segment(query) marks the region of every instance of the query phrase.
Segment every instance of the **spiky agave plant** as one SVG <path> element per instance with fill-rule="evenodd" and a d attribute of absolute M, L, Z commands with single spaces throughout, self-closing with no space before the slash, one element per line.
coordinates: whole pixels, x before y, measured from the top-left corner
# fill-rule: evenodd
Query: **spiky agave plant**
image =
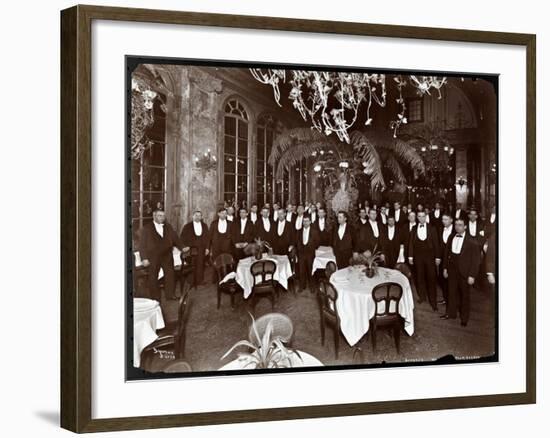
<path fill-rule="evenodd" d="M 223 360 L 236 349 L 240 347 L 247 347 L 249 351 L 237 353 L 238 359 L 244 362 L 243 367 L 246 367 L 252 364 L 256 369 L 281 368 L 288 368 L 292 367 L 292 356 L 296 356 L 301 359 L 299 352 L 290 348 L 286 347 L 280 337 L 273 335 L 273 325 L 271 321 L 268 322 L 263 336 L 259 334 L 254 317 L 249 313 L 252 320 L 252 326 L 254 335 L 256 342 L 254 343 L 247 340 L 241 340 L 234 344 L 221 358 Z"/>

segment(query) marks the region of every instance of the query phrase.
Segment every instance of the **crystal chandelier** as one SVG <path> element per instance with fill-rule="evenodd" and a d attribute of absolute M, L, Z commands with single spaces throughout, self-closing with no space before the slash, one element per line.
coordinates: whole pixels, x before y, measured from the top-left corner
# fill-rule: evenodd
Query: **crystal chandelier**
<path fill-rule="evenodd" d="M 305 121 L 309 119 L 315 129 L 328 135 L 335 133 L 341 141 L 349 142 L 349 130 L 357 121 L 361 104 L 366 102 L 366 118 L 364 125 L 372 124 L 371 109 L 373 102 L 384 108 L 387 102 L 386 81 L 386 75 L 382 74 L 272 69 L 250 68 L 250 72 L 256 80 L 273 88 L 275 102 L 281 107 L 280 99 L 281 95 L 279 85 L 287 81 L 287 75 L 291 76 L 288 81 L 292 88 L 288 96 Z M 441 99 L 441 89 L 446 82 L 446 77 L 439 78 L 434 76 L 409 76 L 405 80 L 403 76 L 399 75 L 394 78 L 399 95 L 396 100 L 402 109 L 390 126 L 394 131 L 394 138 L 400 125 L 408 123 L 405 116 L 406 105 L 402 95 L 402 89 L 409 84 L 414 87 L 419 95 L 430 94 L 431 89 L 437 90 Z"/>

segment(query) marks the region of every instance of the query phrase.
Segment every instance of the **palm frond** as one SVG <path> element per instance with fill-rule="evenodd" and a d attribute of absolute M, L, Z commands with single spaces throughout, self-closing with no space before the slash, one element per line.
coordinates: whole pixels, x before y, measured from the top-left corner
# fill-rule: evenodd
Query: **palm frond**
<path fill-rule="evenodd" d="M 289 169 L 299 163 L 304 159 L 311 158 L 313 153 L 317 153 L 322 149 L 327 147 L 326 144 L 319 144 L 315 142 L 310 142 L 308 143 L 304 143 L 288 149 L 272 164 L 275 169 L 275 176 L 277 180 L 281 180 L 283 178 L 284 170 Z M 325 154 L 323 160 L 327 166 L 334 165 L 333 160 L 329 154 Z"/>
<path fill-rule="evenodd" d="M 406 178 L 404 174 L 403 170 L 399 162 L 394 155 L 389 155 L 387 159 L 384 164 L 384 167 L 390 172 L 394 179 L 396 181 L 400 184 L 406 183 Z"/>
<path fill-rule="evenodd" d="M 416 175 L 425 173 L 425 163 L 415 148 L 408 142 L 398 138 L 388 144 L 381 144 L 380 147 L 390 150 L 395 156 L 397 160 L 411 168 Z"/>
<path fill-rule="evenodd" d="M 281 156 L 287 151 L 295 146 L 312 143 L 316 143 L 321 146 L 327 146 L 335 143 L 333 137 L 329 137 L 312 128 L 293 128 L 284 130 L 276 135 L 273 140 L 273 145 L 269 160 L 270 164 L 274 165 Z"/>
<path fill-rule="evenodd" d="M 380 157 L 375 145 L 362 131 L 352 131 L 350 138 L 350 144 L 354 147 L 355 156 L 362 162 L 365 169 L 365 173 L 371 178 L 371 187 L 385 187 Z"/>

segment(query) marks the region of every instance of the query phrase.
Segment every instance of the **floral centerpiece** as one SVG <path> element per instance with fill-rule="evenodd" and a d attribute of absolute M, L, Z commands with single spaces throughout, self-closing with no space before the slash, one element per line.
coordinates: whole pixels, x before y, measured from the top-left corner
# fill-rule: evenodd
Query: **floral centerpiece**
<path fill-rule="evenodd" d="M 249 256 L 253 255 L 258 260 L 262 259 L 262 254 L 267 251 L 269 255 L 272 255 L 273 250 L 272 249 L 268 242 L 257 237 L 254 242 L 246 245 L 243 251 L 244 251 L 245 255 Z"/>
<path fill-rule="evenodd" d="M 383 256 L 381 252 L 377 250 L 377 245 L 372 251 L 368 250 L 362 253 L 354 253 L 349 263 L 353 266 L 365 266 L 365 273 L 368 278 L 374 277 L 377 273 L 379 264 L 383 261 Z"/>
<path fill-rule="evenodd" d="M 273 334 L 273 325 L 272 321 L 268 321 L 264 334 L 260 336 L 254 317 L 250 314 L 252 321 L 252 326 L 254 337 L 253 342 L 246 340 L 241 340 L 236 343 L 222 356 L 222 360 L 239 347 L 247 347 L 248 351 L 238 353 L 238 360 L 245 362 L 243 368 L 253 365 L 256 369 L 288 368 L 292 367 L 292 358 L 294 355 L 301 359 L 299 352 L 285 346 L 281 338 Z"/>

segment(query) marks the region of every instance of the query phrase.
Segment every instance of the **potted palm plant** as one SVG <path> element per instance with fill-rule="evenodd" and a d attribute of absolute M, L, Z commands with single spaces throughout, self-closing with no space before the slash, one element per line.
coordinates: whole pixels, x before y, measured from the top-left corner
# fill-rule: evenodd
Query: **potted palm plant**
<path fill-rule="evenodd" d="M 350 262 L 351 266 L 356 266 L 361 265 L 365 266 L 365 274 L 368 278 L 372 278 L 376 275 L 378 268 L 379 263 L 383 260 L 381 251 L 377 251 L 376 245 L 373 251 L 367 250 L 365 252 L 361 253 L 354 254 Z"/>
<path fill-rule="evenodd" d="M 262 258 L 262 254 L 267 251 L 270 256 L 272 253 L 272 249 L 268 242 L 260 239 L 261 238 L 256 238 L 254 242 L 247 244 L 243 251 L 248 256 L 254 255 L 256 260 L 260 260 Z"/>
<path fill-rule="evenodd" d="M 239 361 L 243 361 L 243 368 L 251 366 L 257 369 L 288 368 L 292 367 L 292 358 L 294 355 L 301 359 L 299 352 L 285 346 L 281 338 L 273 334 L 273 323 L 269 321 L 262 336 L 260 336 L 254 317 L 250 314 L 252 321 L 252 331 L 254 334 L 252 342 L 249 340 L 241 340 L 234 344 L 221 358 L 223 360 L 239 347 L 247 347 L 247 351 L 237 353 Z"/>

